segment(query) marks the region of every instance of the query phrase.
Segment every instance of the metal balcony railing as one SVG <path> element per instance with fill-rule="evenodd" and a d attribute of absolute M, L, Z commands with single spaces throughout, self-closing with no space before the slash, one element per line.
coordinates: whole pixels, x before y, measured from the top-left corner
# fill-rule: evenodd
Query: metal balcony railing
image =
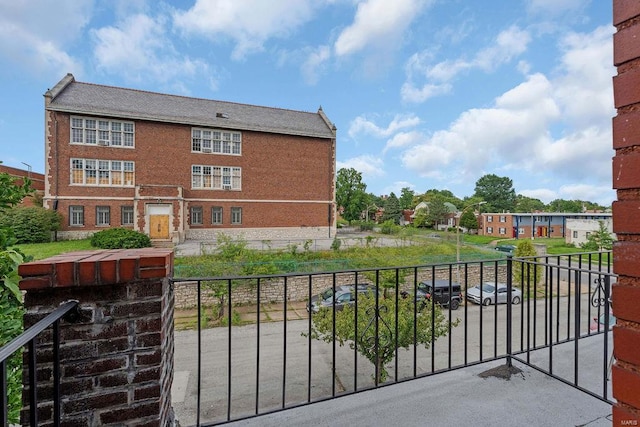
<path fill-rule="evenodd" d="M 610 402 L 611 325 L 610 289 L 615 276 L 611 269 L 611 254 L 607 252 L 573 256 L 552 256 L 398 267 L 284 275 L 185 278 L 173 279 L 174 287 L 192 287 L 198 330 L 176 333 L 176 371 L 189 372 L 192 379 L 181 404 L 174 406 L 180 425 L 212 425 L 290 408 L 495 360 L 504 360 L 508 365 L 517 360 L 604 401 Z M 217 327 L 205 327 L 206 313 L 222 314 Z M 216 295 L 218 303 L 212 307 L 202 304 L 204 293 Z M 459 284 L 461 305 L 451 303 Z M 316 298 L 324 292 L 330 297 L 322 304 Z M 447 284 L 440 294 L 433 290 L 443 281 Z M 268 306 L 271 321 L 264 321 Z M 357 292 L 358 287 L 372 292 Z M 272 315 L 276 304 L 278 316 Z M 351 291 L 352 296 L 339 299 Z M 247 303 L 247 292 L 253 302 Z"/>

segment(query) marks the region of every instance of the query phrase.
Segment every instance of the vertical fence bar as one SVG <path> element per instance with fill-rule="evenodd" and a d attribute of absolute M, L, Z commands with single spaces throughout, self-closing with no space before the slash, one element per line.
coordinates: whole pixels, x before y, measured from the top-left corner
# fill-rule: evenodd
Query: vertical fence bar
<path fill-rule="evenodd" d="M 202 333 L 202 327 L 201 322 L 202 316 L 201 293 L 201 280 L 197 280 L 197 285 L 197 354 L 197 391 L 196 414 L 196 425 L 200 426 L 201 401 L 202 369 L 202 341 L 201 337 Z"/>
<path fill-rule="evenodd" d="M 577 296 L 575 300 L 574 328 L 574 383 L 577 387 L 579 380 L 579 348 L 580 330 L 581 300 L 579 296 L 581 285 L 581 274 L 578 270 L 575 273 L 575 291 Z M 569 278 L 570 276 L 570 271 L 566 271 Z"/>
<path fill-rule="evenodd" d="M 451 369 L 452 363 L 452 325 L 451 327 L 452 319 L 451 301 L 453 294 L 452 288 L 453 270 L 453 265 L 450 263 L 448 271 L 448 333 L 448 368 Z M 431 297 L 435 300 L 435 294 Z M 433 290 L 436 289 L 434 284 Z"/>
<path fill-rule="evenodd" d="M 30 426 L 38 426 L 38 410 L 37 387 L 36 356 L 36 338 L 35 338 L 28 342 L 28 353 L 29 351 L 28 360 L 29 384 L 30 418 Z"/>
<path fill-rule="evenodd" d="M 498 263 L 497 260 L 494 264 L 494 286 L 495 284 L 494 291 L 494 331 L 493 335 L 494 347 L 494 358 L 497 358 L 498 350 L 497 351 L 498 331 L 498 280 L 499 282 L 498 275 Z"/>
<path fill-rule="evenodd" d="M 53 425 L 56 427 L 60 426 L 61 403 L 60 394 L 60 333 L 59 320 L 57 320 L 52 324 L 53 340 L 53 383 Z"/>
<path fill-rule="evenodd" d="M 332 276 L 332 316 L 332 367 L 331 371 L 332 375 L 332 397 L 336 396 L 336 303 L 336 273 L 333 273 Z"/>
<path fill-rule="evenodd" d="M 574 298 L 579 299 L 580 294 L 578 288 L 572 289 L 572 280 L 571 273 L 570 275 L 572 269 L 571 264 L 572 259 L 573 258 L 569 257 L 566 271 L 567 277 L 567 293 L 568 291 L 567 300 L 567 319 L 566 317 L 567 325 L 567 337 L 566 335 L 567 342 L 570 338 L 570 334 L 571 330 L 570 326 L 571 312 L 571 295 L 573 289 L 576 297 Z M 577 339 L 580 335 L 576 335 L 575 338 Z M 561 267 L 559 265 L 558 270 L 560 271 Z"/>
<path fill-rule="evenodd" d="M 560 341 L 560 311 L 561 297 L 560 299 L 561 293 L 561 287 L 560 289 L 561 281 L 560 268 L 556 266 L 556 288 L 557 286 L 556 295 L 556 343 Z"/>
<path fill-rule="evenodd" d="M 312 375 L 312 333 L 311 335 L 312 327 L 312 321 L 313 311 L 311 303 L 312 299 L 312 275 L 308 275 L 308 313 L 309 311 L 308 320 L 308 337 L 307 335 L 308 343 L 308 365 L 307 380 L 308 384 L 307 395 L 307 402 L 310 403 L 311 401 Z"/>
<path fill-rule="evenodd" d="M 418 269 L 416 266 L 414 269 L 412 301 L 413 301 L 413 377 L 417 376 L 417 319 L 418 304 L 417 297 L 418 271 Z"/>
<path fill-rule="evenodd" d="M 434 307 L 435 297 L 436 296 L 432 295 L 430 300 L 431 308 L 431 353 L 431 372 L 433 373 L 435 370 L 435 312 Z M 435 266 L 432 266 L 431 271 L 431 284 L 432 290 L 435 290 L 435 275 L 436 273 Z"/>
<path fill-rule="evenodd" d="M 512 274 L 513 262 L 512 255 L 507 255 L 507 295 L 506 334 L 506 338 L 507 366 L 511 367 L 512 365 L 511 354 L 512 356 L 512 284 Z M 497 340 L 497 334 L 496 336 L 496 342 Z M 497 271 L 497 265 L 496 268 Z"/>
<path fill-rule="evenodd" d="M 232 297 L 231 299 L 232 291 L 232 280 L 228 278 L 227 285 L 227 294 L 228 296 L 227 300 L 228 322 L 228 373 L 227 396 L 227 420 L 231 420 L 231 412 L 232 390 L 232 323 L 231 319 L 232 309 Z"/>
<path fill-rule="evenodd" d="M 480 289 L 480 295 L 479 318 L 479 360 L 482 361 L 483 359 L 483 307 L 484 309 L 483 300 L 483 295 L 484 273 L 484 264 L 481 260 L 479 264 L 480 270 L 480 281 L 479 285 Z"/>
<path fill-rule="evenodd" d="M 283 367 L 282 390 L 282 408 L 284 409 L 286 405 L 286 384 L 287 362 L 287 293 L 288 277 L 286 276 L 284 277 L 283 302 Z"/>
<path fill-rule="evenodd" d="M 374 341 L 375 361 L 375 379 L 374 383 L 376 388 L 379 386 L 379 307 L 379 296 L 380 274 L 380 270 L 376 270 L 376 288 L 375 315 L 375 337 Z"/>
<path fill-rule="evenodd" d="M 553 274 L 549 274 L 550 280 L 549 287 L 551 290 L 551 294 L 549 298 L 549 309 L 548 313 L 549 317 L 548 327 L 549 331 L 549 339 L 548 343 L 549 353 L 549 374 L 553 374 L 553 313 Z"/>
<path fill-rule="evenodd" d="M 465 263 L 464 278 L 464 293 L 462 297 L 464 298 L 464 365 L 466 366 L 468 363 L 468 306 L 466 297 L 468 288 L 468 264 Z"/>
<path fill-rule="evenodd" d="M 604 277 L 604 316 L 605 316 L 604 323 L 604 346 L 603 369 L 603 395 L 604 399 L 608 399 L 608 380 L 609 358 L 608 344 L 610 323 L 609 321 L 610 313 L 610 284 L 611 286 L 610 277 L 608 275 Z"/>
<path fill-rule="evenodd" d="M 8 403 L 7 368 L 7 360 L 2 360 L 0 363 L 0 398 L 2 401 L 0 407 L 0 420 L 3 426 L 8 426 L 8 412 L 9 410 Z"/>
<path fill-rule="evenodd" d="M 395 271 L 395 322 L 394 329 L 395 333 L 394 340 L 395 349 L 394 378 L 394 382 L 398 382 L 398 369 L 399 361 L 398 338 L 398 334 L 399 328 L 398 324 L 399 320 L 399 272 L 400 268 L 396 268 Z"/>
<path fill-rule="evenodd" d="M 355 285 L 355 289 L 354 316 L 354 336 L 355 338 L 353 342 L 354 346 L 354 391 L 357 391 L 358 387 L 358 382 L 357 378 L 358 372 L 358 319 L 358 298 L 359 294 L 358 289 L 358 274 L 356 271 L 354 281 Z"/>
<path fill-rule="evenodd" d="M 259 396 L 260 374 L 260 316 L 261 312 L 260 308 L 261 304 L 261 295 L 260 291 L 261 285 L 261 280 L 259 277 L 257 280 L 256 296 L 257 300 L 256 315 L 256 393 L 255 412 L 256 416 L 259 412 Z"/>

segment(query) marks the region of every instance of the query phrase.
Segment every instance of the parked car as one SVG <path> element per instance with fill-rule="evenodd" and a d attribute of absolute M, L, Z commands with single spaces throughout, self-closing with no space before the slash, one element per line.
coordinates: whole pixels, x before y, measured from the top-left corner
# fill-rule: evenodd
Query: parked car
<path fill-rule="evenodd" d="M 497 295 L 497 303 L 507 303 L 507 285 L 502 283 L 497 284 L 486 282 L 481 287 L 478 285 L 468 289 L 466 293 L 466 299 L 478 304 L 489 305 L 495 304 Z M 512 287 L 512 304 L 519 304 L 522 299 L 522 293 L 518 288 Z"/>
<path fill-rule="evenodd" d="M 594 317 L 590 325 L 590 331 L 593 332 L 605 331 L 605 324 L 606 316 L 604 312 L 598 317 Z M 611 330 L 616 323 L 616 319 L 614 315 L 610 311 L 609 316 L 609 330 Z"/>
<path fill-rule="evenodd" d="M 433 282 L 429 281 L 420 282 L 416 287 L 416 300 L 422 302 L 422 307 L 431 301 L 431 297 L 437 303 L 445 307 L 449 307 L 453 310 L 457 310 L 462 301 L 462 297 L 461 286 L 455 282 L 450 282 L 447 280 L 438 279 Z M 402 296 L 406 298 L 413 294 L 413 290 L 409 291 L 403 291 Z"/>
<path fill-rule="evenodd" d="M 355 303 L 355 289 L 354 285 L 339 285 L 335 287 L 335 296 L 333 287 L 327 289 L 316 295 L 312 296 L 310 303 L 307 306 L 307 311 L 312 311 L 316 314 L 321 307 L 330 307 L 335 305 L 336 310 L 341 310 L 346 305 L 350 305 Z M 361 294 L 369 292 L 375 294 L 376 289 L 374 285 L 368 284 L 358 284 L 357 288 L 357 292 Z"/>
<path fill-rule="evenodd" d="M 516 246 L 514 245 L 499 245 L 495 247 L 496 252 L 497 251 L 504 252 L 508 254 L 513 254 L 516 248 Z"/>

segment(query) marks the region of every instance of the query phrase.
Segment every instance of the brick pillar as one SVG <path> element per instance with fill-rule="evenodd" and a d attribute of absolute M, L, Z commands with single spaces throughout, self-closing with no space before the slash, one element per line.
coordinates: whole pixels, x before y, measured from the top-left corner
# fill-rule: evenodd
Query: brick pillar
<path fill-rule="evenodd" d="M 173 294 L 169 278 L 172 274 L 173 253 L 170 249 L 139 249 L 68 253 L 39 261 L 22 264 L 18 272 L 23 278 L 19 285 L 25 292 L 25 329 L 35 323 L 67 300 L 78 300 L 81 312 L 80 321 L 75 323 L 61 322 L 61 424 L 71 426 L 121 425 L 132 426 L 165 426 L 174 424 L 170 396 L 173 373 Z M 38 351 L 38 375 L 39 415 L 43 425 L 50 425 L 53 412 L 51 399 L 52 382 L 50 364 L 51 360 L 50 337 L 45 335 Z"/>
<path fill-rule="evenodd" d="M 613 0 L 613 23 L 617 30 L 614 36 L 614 60 L 618 73 L 613 80 L 615 105 L 618 114 L 613 120 L 613 147 L 616 152 L 613 162 L 613 188 L 617 190 L 617 200 L 613 205 L 613 227 L 618 239 L 614 247 L 614 271 L 620 276 L 613 290 L 612 301 L 613 311 L 618 320 L 613 332 L 616 362 L 612 369 L 613 395 L 617 402 L 613 409 L 613 426 L 640 425 L 640 222 L 637 217 L 640 210 L 640 0 Z"/>

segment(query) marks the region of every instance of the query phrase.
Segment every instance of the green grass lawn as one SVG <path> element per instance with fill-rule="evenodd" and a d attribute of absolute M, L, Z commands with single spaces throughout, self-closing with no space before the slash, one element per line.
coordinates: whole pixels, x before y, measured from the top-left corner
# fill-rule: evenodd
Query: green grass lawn
<path fill-rule="evenodd" d="M 72 240 L 44 243 L 24 244 L 16 245 L 15 247 L 21 250 L 25 255 L 33 257 L 33 260 L 39 260 L 63 253 L 85 250 L 96 250 L 96 248 L 92 247 L 90 243 L 90 239 L 85 239 L 81 240 Z"/>

